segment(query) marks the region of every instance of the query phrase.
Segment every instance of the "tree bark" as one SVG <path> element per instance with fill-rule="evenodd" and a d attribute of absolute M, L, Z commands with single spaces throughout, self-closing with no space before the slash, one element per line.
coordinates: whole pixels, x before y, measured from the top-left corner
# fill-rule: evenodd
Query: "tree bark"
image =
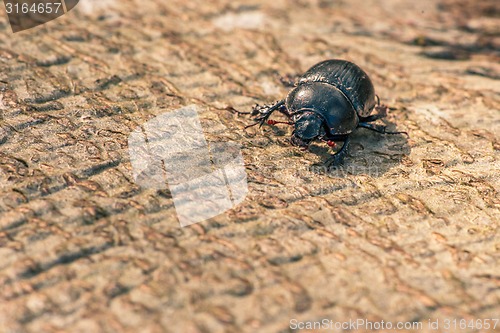
<path fill-rule="evenodd" d="M 300 322 L 325 319 L 341 322 L 358 319 L 389 322 L 420 321 L 429 332 L 428 320 L 499 318 L 498 229 L 499 220 L 500 30 L 498 2 L 457 0 L 423 1 L 259 1 L 236 3 L 232 1 L 87 1 L 62 17 L 36 28 L 12 35 L 5 14 L 0 22 L 0 299 L 0 332 L 288 332 L 293 318 Z M 240 143 L 248 179 L 248 195 L 241 204 L 217 217 L 181 229 L 171 195 L 167 189 L 143 189 L 134 181 L 128 148 L 129 133 L 152 118 L 191 104 L 197 105 L 207 141 Z M 322 168 L 329 155 L 325 145 L 316 145 L 306 152 L 288 144 L 292 128 L 282 124 L 244 129 L 253 119 L 233 111 L 249 112 L 253 105 L 272 103 L 285 97 L 290 88 L 283 85 L 279 77 L 295 77 L 319 61 L 331 58 L 348 59 L 367 71 L 383 104 L 389 107 L 388 117 L 378 123 L 409 134 L 388 136 L 360 129 L 353 134 L 349 153 L 342 168 L 328 171 Z M 286 120 L 281 114 L 272 119 Z"/>

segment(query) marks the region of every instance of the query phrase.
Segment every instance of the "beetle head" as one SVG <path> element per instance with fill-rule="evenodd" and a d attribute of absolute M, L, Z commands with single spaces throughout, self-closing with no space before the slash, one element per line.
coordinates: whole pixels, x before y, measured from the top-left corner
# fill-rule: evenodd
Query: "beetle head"
<path fill-rule="evenodd" d="M 311 111 L 304 111 L 295 122 L 295 129 L 293 132 L 291 140 L 292 144 L 297 146 L 304 147 L 308 147 L 311 141 L 315 139 L 320 138 L 325 135 L 325 131 L 323 125 L 324 121 L 322 117 L 316 113 Z"/>

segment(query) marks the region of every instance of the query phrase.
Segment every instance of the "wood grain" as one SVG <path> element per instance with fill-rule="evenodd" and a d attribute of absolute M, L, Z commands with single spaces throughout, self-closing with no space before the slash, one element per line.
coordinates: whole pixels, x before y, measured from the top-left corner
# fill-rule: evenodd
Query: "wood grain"
<path fill-rule="evenodd" d="M 12 35 L 5 15 L 0 19 L 0 312 L 0 332 L 288 332 L 291 318 L 303 321 L 327 318 L 337 321 L 356 319 L 427 322 L 429 318 L 490 318 L 499 315 L 499 224 L 500 20 L 497 1 L 427 0 L 418 2 L 398 0 L 372 1 L 185 1 L 83 1 L 68 14 L 41 27 Z M 128 135 L 139 125 L 156 116 L 189 104 L 198 104 L 207 140 L 238 142 L 242 147 L 249 183 L 249 196 L 237 208 L 200 224 L 179 228 L 170 192 L 142 189 L 133 182 L 127 143 Z M 341 58 L 355 62 L 369 74 L 382 101 L 390 107 L 386 123 L 391 130 L 407 131 L 410 136 L 383 136 L 360 129 L 355 135 L 344 168 L 328 173 L 311 171 L 310 165 L 320 165 L 328 155 L 322 146 L 305 153 L 288 145 L 290 129 L 283 125 L 244 130 L 250 118 L 228 111 L 228 107 L 241 111 L 283 98 L 289 89 L 281 84 L 280 76 L 300 74 L 319 60 Z"/>

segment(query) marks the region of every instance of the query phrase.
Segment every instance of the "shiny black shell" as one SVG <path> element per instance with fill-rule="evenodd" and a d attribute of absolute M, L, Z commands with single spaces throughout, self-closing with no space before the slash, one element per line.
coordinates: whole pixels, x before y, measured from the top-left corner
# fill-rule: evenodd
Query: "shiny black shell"
<path fill-rule="evenodd" d="M 359 118 L 351 103 L 339 89 L 330 84 L 322 82 L 304 82 L 291 90 L 286 99 L 286 108 L 293 117 L 300 117 L 305 111 L 311 111 L 320 115 L 324 120 L 329 130 L 330 134 L 341 135 L 350 134 L 358 126 Z"/>
<path fill-rule="evenodd" d="M 345 95 L 352 105 L 358 116 L 364 117 L 368 116 L 376 105 L 374 86 L 366 73 L 358 66 L 351 62 L 343 60 L 332 59 L 321 62 L 313 66 L 300 77 L 298 84 L 299 86 L 309 82 L 323 82 L 332 85 L 341 91 Z"/>

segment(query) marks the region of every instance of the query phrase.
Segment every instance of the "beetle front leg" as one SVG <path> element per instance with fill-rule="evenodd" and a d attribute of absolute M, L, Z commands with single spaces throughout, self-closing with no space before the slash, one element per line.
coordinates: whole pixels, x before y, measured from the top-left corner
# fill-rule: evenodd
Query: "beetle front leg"
<path fill-rule="evenodd" d="M 271 115 L 274 111 L 279 111 L 288 115 L 286 109 L 285 102 L 286 101 L 282 100 L 272 105 L 266 106 L 258 106 L 260 105 L 255 106 L 252 112 L 252 115 L 259 115 L 253 120 L 257 121 L 255 123 L 250 125 L 246 126 L 247 128 L 250 127 L 260 124 L 259 127 L 263 125 Z"/>
<path fill-rule="evenodd" d="M 349 137 L 347 136 L 344 141 L 342 147 L 339 151 L 334 154 L 332 154 L 332 159 L 328 162 L 327 163 L 328 166 L 338 166 L 342 164 L 344 159 L 347 155 L 348 148 L 350 141 Z"/>
<path fill-rule="evenodd" d="M 282 112 L 282 109 L 286 109 L 285 106 L 285 100 L 281 100 L 277 102 L 276 103 L 267 105 L 261 106 L 257 104 L 253 109 L 251 114 L 254 116 L 259 115 L 258 119 L 259 118 L 263 116 L 265 116 L 269 117 L 271 113 L 275 112 L 273 111 L 278 111 Z"/>

